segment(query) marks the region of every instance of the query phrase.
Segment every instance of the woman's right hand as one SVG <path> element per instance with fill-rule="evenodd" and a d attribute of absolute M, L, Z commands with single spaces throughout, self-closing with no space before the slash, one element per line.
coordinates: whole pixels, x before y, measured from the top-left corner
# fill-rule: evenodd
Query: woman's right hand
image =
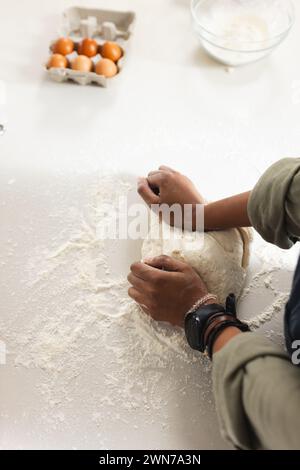
<path fill-rule="evenodd" d="M 149 206 L 165 204 L 170 207 L 175 204 L 179 204 L 184 212 L 184 205 L 193 205 L 194 208 L 197 204 L 203 204 L 206 202 L 189 178 L 170 168 L 165 166 L 160 166 L 158 170 L 150 172 L 146 178 L 139 178 L 138 183 L 138 192 L 143 199 Z M 170 221 L 170 225 L 174 225 L 174 217 L 172 217 Z"/>

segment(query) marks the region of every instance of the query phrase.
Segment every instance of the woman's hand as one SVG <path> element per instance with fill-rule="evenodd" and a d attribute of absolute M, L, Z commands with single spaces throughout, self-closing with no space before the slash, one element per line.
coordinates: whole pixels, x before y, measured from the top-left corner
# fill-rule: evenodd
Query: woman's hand
<path fill-rule="evenodd" d="M 166 204 L 171 207 L 174 204 L 179 204 L 184 210 L 184 205 L 188 204 L 193 206 L 191 226 L 191 230 L 197 230 L 196 206 L 205 204 L 204 209 L 204 230 L 219 230 L 237 227 L 247 227 L 251 226 L 248 214 L 247 207 L 251 192 L 250 191 L 221 200 L 206 204 L 204 199 L 189 179 L 185 176 L 165 166 L 161 166 L 157 171 L 150 172 L 147 178 L 140 178 L 138 182 L 138 192 L 140 195 L 149 206 L 153 205 Z M 169 220 L 165 220 L 174 226 L 174 217 Z M 189 227 L 182 227 L 189 229 Z"/>
<path fill-rule="evenodd" d="M 170 168 L 165 166 L 160 166 L 158 170 L 150 172 L 146 178 L 140 178 L 138 181 L 138 192 L 140 195 L 149 206 L 165 204 L 170 207 L 175 204 L 179 204 L 182 209 L 182 219 L 181 224 L 184 219 L 184 205 L 193 205 L 193 217 L 195 212 L 195 208 L 197 204 L 204 204 L 205 201 L 189 178 Z M 170 225 L 174 225 L 174 217 L 171 217 Z M 193 227 L 190 228 L 194 229 L 195 224 L 193 220 Z"/>
<path fill-rule="evenodd" d="M 128 293 L 131 298 L 137 302 L 146 313 L 156 320 L 168 322 L 174 325 L 183 327 L 185 315 L 188 311 L 197 301 L 208 293 L 207 287 L 195 271 L 187 264 L 164 255 L 146 261 L 145 263 L 139 262 L 133 264 L 128 279 L 132 287 L 130 287 Z"/>

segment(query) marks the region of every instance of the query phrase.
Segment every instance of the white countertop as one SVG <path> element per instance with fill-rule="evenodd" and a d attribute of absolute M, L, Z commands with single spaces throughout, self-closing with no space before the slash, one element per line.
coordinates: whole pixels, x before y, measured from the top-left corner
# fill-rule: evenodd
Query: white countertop
<path fill-rule="evenodd" d="M 95 183 L 95 175 L 104 170 L 128 176 L 131 181 L 162 164 L 174 167 L 191 177 L 207 198 L 214 199 L 250 189 L 267 166 L 284 156 L 299 156 L 300 104 L 299 17 L 288 39 L 274 54 L 265 60 L 230 73 L 205 55 L 192 32 L 188 0 L 151 0 L 76 1 L 77 5 L 129 9 L 136 12 L 137 20 L 127 62 L 121 75 L 106 89 L 94 86 L 81 87 L 72 83 L 60 84 L 48 80 L 41 65 L 47 59 L 48 43 L 57 35 L 60 13 L 73 2 L 54 0 L 50 2 L 2 0 L 0 22 L 0 80 L 6 85 L 8 123 L 6 133 L 0 137 L 0 206 L 2 222 L 0 236 L 1 296 L 0 335 L 7 347 L 7 366 L 0 365 L 0 448 L 227 448 L 219 434 L 209 383 L 209 373 L 202 370 L 203 364 L 185 364 L 175 356 L 169 371 L 165 363 L 159 380 L 151 382 L 151 361 L 149 357 L 142 370 L 135 369 L 131 407 L 122 400 L 123 375 L 118 372 L 119 363 L 111 360 L 106 337 L 99 335 L 89 363 L 75 358 L 76 377 L 72 375 L 72 387 L 55 368 L 24 366 L 25 359 L 17 365 L 14 331 L 40 322 L 48 308 L 50 316 L 68 307 L 69 298 L 57 289 L 58 278 L 37 286 L 33 274 L 40 271 L 44 252 L 55 249 L 58 237 L 61 243 L 68 239 L 76 223 L 76 215 L 85 211 L 88 203 L 88 188 Z M 288 253 L 269 248 L 256 236 L 248 281 L 255 288 L 241 302 L 240 313 L 245 316 L 269 307 L 278 293 L 288 291 L 298 251 L 297 247 Z M 131 262 L 139 257 L 140 242 L 116 245 L 112 265 L 124 277 Z M 269 335 L 280 333 L 281 310 L 272 324 L 264 327 Z M 85 341 L 74 352 L 86 354 Z M 112 384 L 107 378 L 111 372 L 116 383 Z M 125 360 L 136 361 L 129 353 Z"/>

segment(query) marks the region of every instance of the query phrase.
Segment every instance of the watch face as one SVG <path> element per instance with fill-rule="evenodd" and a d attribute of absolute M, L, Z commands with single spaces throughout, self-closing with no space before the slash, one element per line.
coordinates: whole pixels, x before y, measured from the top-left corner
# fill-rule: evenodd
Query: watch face
<path fill-rule="evenodd" d="M 221 314 L 225 312 L 225 310 L 223 306 L 216 304 L 211 304 L 200 308 L 194 312 L 189 313 L 185 320 L 185 330 L 187 341 L 191 348 L 199 351 L 204 353 L 205 348 L 203 336 L 208 319 L 213 315 L 218 313 Z"/>
<path fill-rule="evenodd" d="M 188 343 L 191 348 L 196 350 L 201 351 L 200 329 L 200 322 L 196 315 L 192 315 L 187 319 L 186 326 L 185 330 Z"/>

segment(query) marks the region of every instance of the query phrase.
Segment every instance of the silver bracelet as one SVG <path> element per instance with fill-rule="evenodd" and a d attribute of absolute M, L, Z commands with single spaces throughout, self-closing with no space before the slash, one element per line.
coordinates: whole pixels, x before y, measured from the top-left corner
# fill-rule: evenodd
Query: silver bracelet
<path fill-rule="evenodd" d="M 189 314 L 194 312 L 200 308 L 202 306 L 206 304 L 206 302 L 211 300 L 217 302 L 217 300 L 218 300 L 216 295 L 208 293 L 203 297 L 198 300 L 191 308 L 186 314 L 185 317 Z"/>

